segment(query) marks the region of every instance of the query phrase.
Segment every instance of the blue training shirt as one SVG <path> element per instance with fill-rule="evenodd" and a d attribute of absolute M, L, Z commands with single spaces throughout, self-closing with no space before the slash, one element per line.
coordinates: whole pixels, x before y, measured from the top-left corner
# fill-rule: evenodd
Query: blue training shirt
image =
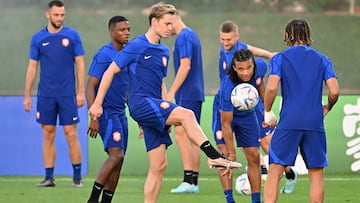
<path fill-rule="evenodd" d="M 126 93 L 128 85 L 128 73 L 125 71 L 121 71 L 115 75 L 109 88 L 105 96 L 103 104 L 103 108 L 106 110 L 110 110 L 113 112 L 117 112 L 122 114 L 126 114 L 125 113 Z M 104 73 L 112 62 L 115 57 L 119 51 L 113 46 L 112 41 L 100 48 L 99 50 L 94 56 L 87 75 L 93 76 L 100 80 L 101 80 Z"/>
<path fill-rule="evenodd" d="M 64 26 L 58 33 L 49 33 L 46 26 L 32 36 L 30 47 L 29 58 L 40 62 L 40 79 L 38 87 L 38 96 L 48 96 L 52 97 L 57 96 L 73 96 L 76 94 L 75 85 L 75 72 L 74 68 L 75 62 L 75 57 L 80 56 L 85 54 L 79 33 L 74 29 L 67 26 Z"/>
<path fill-rule="evenodd" d="M 312 130 L 317 131 L 324 131 L 322 99 L 323 82 L 336 76 L 331 60 L 324 55 L 308 46 L 293 46 L 275 55 L 270 61 L 270 75 L 275 75 L 280 76 L 282 100 L 282 105 L 279 122 L 277 128 L 278 129 Z"/>
<path fill-rule="evenodd" d="M 169 55 L 169 50 L 167 46 L 161 42 L 158 44 L 151 44 L 146 38 L 144 34 L 137 37 L 127 44 L 127 46 L 115 57 L 114 61 L 122 70 L 120 71 L 128 71 L 129 75 L 129 107 L 131 104 L 131 102 L 137 102 L 131 100 L 133 95 L 145 97 L 149 97 L 161 99 L 162 95 L 161 90 L 162 83 L 162 79 L 167 76 L 168 65 Z"/>
<path fill-rule="evenodd" d="M 177 73 L 180 65 L 180 60 L 183 58 L 188 58 L 191 60 L 191 64 L 190 71 L 187 77 L 181 86 L 178 90 L 175 96 L 176 101 L 204 101 L 204 83 L 203 74 L 202 53 L 201 44 L 200 40 L 198 36 L 191 28 L 185 27 L 181 31 L 176 38 L 175 43 L 175 47 L 173 52 L 174 56 L 174 62 L 175 74 Z"/>
<path fill-rule="evenodd" d="M 246 43 L 239 41 L 237 41 L 235 45 L 227 52 L 225 50 L 223 46 L 221 46 L 219 60 L 219 64 L 218 69 L 219 67 L 219 72 L 220 84 L 225 75 L 227 75 L 228 68 L 230 67 L 233 56 L 235 52 L 241 49 L 245 49 L 246 50 L 248 49 L 248 45 Z"/>

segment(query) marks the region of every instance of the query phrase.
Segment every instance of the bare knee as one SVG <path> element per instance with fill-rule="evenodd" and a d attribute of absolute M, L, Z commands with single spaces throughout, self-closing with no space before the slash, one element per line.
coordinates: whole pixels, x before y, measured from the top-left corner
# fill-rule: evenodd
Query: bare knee
<path fill-rule="evenodd" d="M 120 148 L 111 148 L 107 151 L 109 151 L 109 155 L 108 159 L 115 167 L 115 165 L 121 168 L 122 164 L 124 160 L 124 154 L 122 149 Z"/>

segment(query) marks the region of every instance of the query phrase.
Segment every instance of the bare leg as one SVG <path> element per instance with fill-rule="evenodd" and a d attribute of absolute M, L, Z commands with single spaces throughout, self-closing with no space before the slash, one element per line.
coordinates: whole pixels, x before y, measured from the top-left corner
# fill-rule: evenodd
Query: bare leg
<path fill-rule="evenodd" d="M 179 147 L 179 149 L 181 156 L 184 170 L 189 170 L 193 171 L 194 169 L 194 163 L 195 159 L 194 155 L 199 154 L 199 151 L 197 147 L 194 149 L 196 149 L 195 154 L 194 154 L 192 146 L 193 144 L 190 140 L 182 126 L 176 126 L 175 129 L 175 138 L 176 142 Z M 199 156 L 200 155 L 196 156 L 199 157 Z"/>
<path fill-rule="evenodd" d="M 119 179 L 120 173 L 124 158 L 123 151 L 123 149 L 119 148 L 109 148 L 108 151 L 109 151 L 109 155 L 108 159 L 104 162 L 100 169 L 100 170 L 96 178 L 96 182 L 106 186 L 103 188 L 113 192 L 114 192 L 116 188 Z"/>
<path fill-rule="evenodd" d="M 200 126 L 196 121 L 194 113 L 190 110 L 186 109 L 182 107 L 176 107 L 172 112 L 168 118 L 166 122 L 167 125 L 181 125 L 184 129 L 186 134 L 190 141 L 194 143 L 195 145 L 199 147 L 202 143 L 208 140 L 208 139 L 204 133 Z"/>
<path fill-rule="evenodd" d="M 224 192 L 230 190 L 232 190 L 233 179 L 232 177 L 230 178 L 227 176 L 221 175 L 224 173 L 224 169 L 219 169 L 218 172 L 219 179 L 220 181 Z M 225 144 L 218 144 L 217 146 L 219 151 L 226 157 L 228 157 L 228 152 L 226 147 Z M 225 196 L 226 200 L 229 201 L 228 199 L 233 199 L 233 198 L 232 194 L 228 194 L 228 196 Z"/>
<path fill-rule="evenodd" d="M 50 168 L 54 167 L 56 156 L 56 149 L 54 141 L 55 139 L 56 130 L 56 126 L 52 125 L 42 125 L 43 135 L 44 139 L 43 140 L 43 145 L 42 149 L 45 168 Z"/>
<path fill-rule="evenodd" d="M 200 153 L 199 149 L 195 144 L 191 142 L 182 126 L 176 126 L 175 129 L 175 139 L 177 144 L 178 144 L 180 152 L 182 158 L 183 168 L 184 170 L 199 171 L 200 165 Z"/>
<path fill-rule="evenodd" d="M 264 193 L 264 203 L 275 203 L 277 200 L 279 192 L 279 183 L 284 171 L 284 166 L 277 164 L 270 164 L 269 169 L 267 180 L 265 184 Z"/>
<path fill-rule="evenodd" d="M 247 158 L 248 168 L 247 172 L 251 188 L 252 193 L 255 193 L 260 192 L 261 183 L 260 164 L 259 151 L 258 147 L 247 147 L 243 148 L 246 158 Z"/>
<path fill-rule="evenodd" d="M 65 125 L 64 127 L 64 131 L 69 148 L 69 154 L 72 164 L 77 164 L 81 163 L 81 149 L 80 144 L 78 139 L 77 128 L 76 124 L 72 125 Z"/>
<path fill-rule="evenodd" d="M 148 154 L 150 165 L 144 187 L 144 203 L 156 203 L 159 196 L 160 191 L 162 183 L 162 179 L 165 172 L 167 166 L 166 155 L 166 148 L 164 144 L 163 144 L 158 147 L 149 151 Z"/>
<path fill-rule="evenodd" d="M 308 169 L 308 173 L 310 181 L 310 203 L 323 203 L 324 199 L 324 169 L 322 168 L 311 168 L 313 169 Z"/>

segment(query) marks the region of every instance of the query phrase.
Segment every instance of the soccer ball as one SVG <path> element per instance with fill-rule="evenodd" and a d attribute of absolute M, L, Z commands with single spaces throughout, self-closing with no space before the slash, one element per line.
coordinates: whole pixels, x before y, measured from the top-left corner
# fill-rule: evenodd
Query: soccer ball
<path fill-rule="evenodd" d="M 241 111 L 245 111 L 253 109 L 258 104 L 259 100 L 259 94 L 256 88 L 252 85 L 248 83 L 241 83 L 234 88 L 231 93 L 231 101 L 234 107 L 239 110 Z"/>
<path fill-rule="evenodd" d="M 244 173 L 237 177 L 236 181 L 235 182 L 235 188 L 236 192 L 242 195 L 251 195 L 251 190 L 250 183 L 248 179 L 248 177 L 246 173 Z"/>

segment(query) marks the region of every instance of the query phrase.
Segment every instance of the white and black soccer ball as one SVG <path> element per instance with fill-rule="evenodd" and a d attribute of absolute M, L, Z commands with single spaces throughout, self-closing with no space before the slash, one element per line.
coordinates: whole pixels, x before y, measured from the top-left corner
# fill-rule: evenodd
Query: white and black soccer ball
<path fill-rule="evenodd" d="M 255 108 L 259 101 L 259 94 L 256 88 L 252 85 L 248 83 L 241 83 L 234 88 L 231 93 L 231 101 L 234 107 L 239 110 L 242 111 L 247 111 L 252 109 Z"/>
<path fill-rule="evenodd" d="M 250 183 L 248 179 L 248 177 L 246 173 L 244 173 L 237 177 L 236 181 L 235 182 L 235 189 L 238 194 L 245 195 L 250 195 L 252 194 L 251 189 Z"/>

